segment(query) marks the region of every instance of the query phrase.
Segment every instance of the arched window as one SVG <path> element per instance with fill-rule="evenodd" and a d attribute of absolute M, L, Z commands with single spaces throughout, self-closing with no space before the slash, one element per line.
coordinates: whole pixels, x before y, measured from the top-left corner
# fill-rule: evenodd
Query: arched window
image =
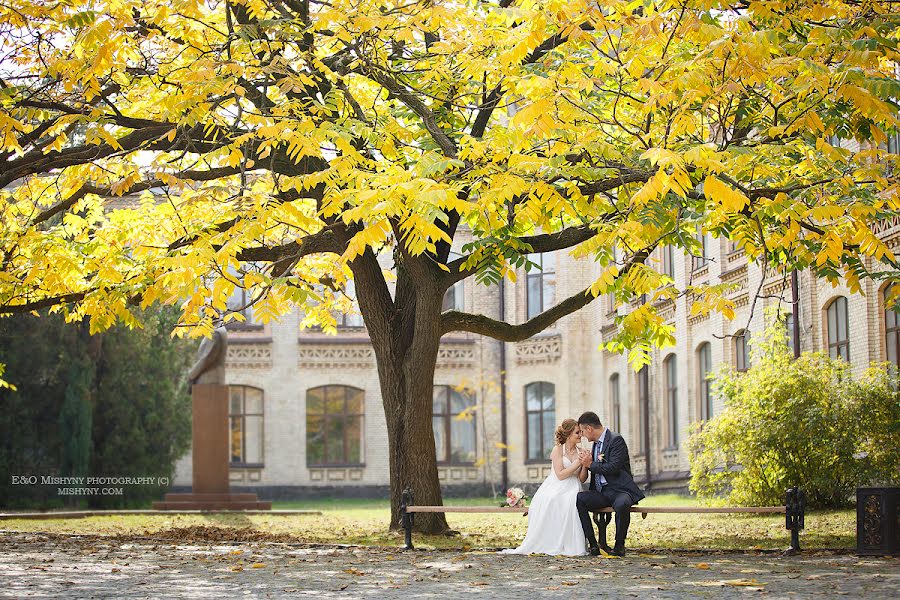
<path fill-rule="evenodd" d="M 610 428 L 614 431 L 621 432 L 621 415 L 619 375 L 615 374 L 610 377 L 609 384 L 610 418 Z"/>
<path fill-rule="evenodd" d="M 476 403 L 475 395 L 464 390 L 460 391 L 453 387 L 444 385 L 433 386 L 433 430 L 438 464 L 458 465 L 473 464 L 476 458 L 476 423 L 473 410 Z"/>
<path fill-rule="evenodd" d="M 735 356 L 735 367 L 737 371 L 744 372 L 748 370 L 749 366 L 749 351 L 747 339 L 748 335 L 745 329 L 739 332 L 738 332 L 733 339 Z"/>
<path fill-rule="evenodd" d="M 526 296 L 527 319 L 531 319 L 551 307 L 555 304 L 555 256 L 551 253 L 528 254 L 528 260 L 538 265 L 539 270 L 529 272 L 526 278 L 527 298 Z"/>
<path fill-rule="evenodd" d="M 829 355 L 833 358 L 840 358 L 849 361 L 850 357 L 847 303 L 847 298 L 840 296 L 833 300 L 827 309 L 827 323 L 828 345 Z"/>
<path fill-rule="evenodd" d="M 364 414 L 364 390 L 338 384 L 308 389 L 306 400 L 307 452 L 307 466 L 362 465 L 363 418 Z"/>
<path fill-rule="evenodd" d="M 547 460 L 554 444 L 553 439 L 555 428 L 555 385 L 547 382 L 535 382 L 525 386 L 526 428 L 527 461 L 543 461 Z"/>
<path fill-rule="evenodd" d="M 666 381 L 666 393 L 668 424 L 667 430 L 668 436 L 667 443 L 667 447 L 672 448 L 677 448 L 679 443 L 678 436 L 678 391 L 677 368 L 676 356 L 674 354 L 667 357 L 664 363 L 664 369 Z"/>
<path fill-rule="evenodd" d="M 229 456 L 231 465 L 263 465 L 263 390 L 251 387 L 239 385 L 231 385 L 229 389 L 230 398 L 229 415 L 230 434 L 229 439 Z"/>
<path fill-rule="evenodd" d="M 886 350 L 887 360 L 896 367 L 900 368 L 900 301 L 896 302 L 893 307 L 888 306 L 888 300 L 891 294 L 892 284 L 884 288 L 883 298 L 885 309 L 885 330 Z"/>
<path fill-rule="evenodd" d="M 712 399 L 710 391 L 710 381 L 707 379 L 712 367 L 711 356 L 711 345 L 707 342 L 698 347 L 697 353 L 699 384 L 699 400 L 700 416 L 701 420 L 706 420 L 712 417 Z"/>

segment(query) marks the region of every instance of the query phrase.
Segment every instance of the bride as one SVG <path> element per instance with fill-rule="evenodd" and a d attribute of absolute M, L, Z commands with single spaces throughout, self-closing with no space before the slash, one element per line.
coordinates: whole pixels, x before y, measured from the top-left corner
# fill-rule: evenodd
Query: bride
<path fill-rule="evenodd" d="M 555 436 L 557 444 L 551 452 L 552 471 L 536 492 L 529 507 L 527 532 L 523 543 L 517 548 L 500 551 L 509 554 L 526 554 L 539 553 L 551 555 L 583 555 L 587 553 L 586 543 L 576 507 L 576 496 L 582 489 L 582 483 L 587 479 L 588 471 L 580 464 L 577 446 L 581 439 L 581 430 L 576 420 L 566 418 L 556 429 Z"/>

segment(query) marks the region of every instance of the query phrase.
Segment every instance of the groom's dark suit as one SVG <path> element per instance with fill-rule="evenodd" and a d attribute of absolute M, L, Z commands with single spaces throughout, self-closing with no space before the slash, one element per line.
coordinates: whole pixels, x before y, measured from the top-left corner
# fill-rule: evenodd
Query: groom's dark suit
<path fill-rule="evenodd" d="M 591 547 L 596 546 L 597 542 L 589 511 L 612 506 L 615 512 L 616 530 L 616 547 L 624 547 L 630 522 L 630 507 L 645 497 L 634 481 L 632 476 L 627 445 L 621 435 L 606 429 L 602 438 L 594 443 L 592 450 L 592 462 L 589 468 L 589 490 L 578 494 L 576 504 L 583 531 Z"/>

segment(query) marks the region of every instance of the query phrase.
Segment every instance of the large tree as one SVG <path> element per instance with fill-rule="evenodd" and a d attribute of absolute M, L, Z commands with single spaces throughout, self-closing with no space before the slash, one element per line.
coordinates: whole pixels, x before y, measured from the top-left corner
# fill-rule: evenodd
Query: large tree
<path fill-rule="evenodd" d="M 636 294 L 688 295 L 696 310 L 733 314 L 720 286 L 674 290 L 648 257 L 661 244 L 699 254 L 698 231 L 732 239 L 755 261 L 783 270 L 808 267 L 835 281 L 843 276 L 855 290 L 865 277 L 897 277 L 893 256 L 871 232 L 871 222 L 900 214 L 896 179 L 888 169 L 898 158 L 881 148 L 897 125 L 896 18 L 876 2 L 653 0 L 594 2 L 582 0 L 232 0 L 72 0 L 57 3 L 23 0 L 1 3 L 0 116 L 3 191 L 0 304 L 7 313 L 60 304 L 75 318 L 89 314 L 95 331 L 132 317 L 128 304 L 183 303 L 183 321 L 196 334 L 208 333 L 236 285 L 248 288 L 256 315 L 269 320 L 300 304 L 325 325 L 351 278 L 377 360 L 389 436 L 393 526 L 397 526 L 399 491 L 411 485 L 423 503 L 440 503 L 431 421 L 433 373 L 441 335 L 462 330 L 507 341 L 524 340 L 607 291 L 624 301 Z M 468 277 L 495 284 L 529 263 L 528 253 L 566 251 L 601 264 L 597 282 L 523 323 L 504 322 L 485 315 L 440 310 L 445 290 Z M 651 345 L 672 337 L 650 302 L 624 317 L 613 346 L 645 361 Z M 430 532 L 447 528 L 443 515 L 420 515 L 416 525 Z M 451 259 L 450 247 L 463 228 L 473 233 L 460 258 Z M 108 198 L 141 192 L 142 200 L 110 212 Z"/>

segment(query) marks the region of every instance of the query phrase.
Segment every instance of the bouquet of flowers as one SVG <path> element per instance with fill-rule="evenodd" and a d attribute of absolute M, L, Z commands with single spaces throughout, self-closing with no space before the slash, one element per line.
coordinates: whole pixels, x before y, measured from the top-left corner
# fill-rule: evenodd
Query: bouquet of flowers
<path fill-rule="evenodd" d="M 524 492 L 521 488 L 515 487 L 507 490 L 506 495 L 507 499 L 507 503 L 500 506 L 507 506 L 515 508 L 523 508 L 525 505 L 525 501 L 527 498 Z"/>

